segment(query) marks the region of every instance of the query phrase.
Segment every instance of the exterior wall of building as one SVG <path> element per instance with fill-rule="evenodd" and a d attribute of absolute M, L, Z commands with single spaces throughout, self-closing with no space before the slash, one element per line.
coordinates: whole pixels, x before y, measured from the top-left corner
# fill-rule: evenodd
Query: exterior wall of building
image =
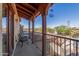
<path fill-rule="evenodd" d="M 2 55 L 2 4 L 0 2 L 0 55 Z"/>
<path fill-rule="evenodd" d="M 17 44 L 19 37 L 18 39 L 19 29 L 20 27 L 19 26 L 20 22 L 19 24 L 19 18 L 15 13 L 14 18 L 14 50 L 16 48 L 16 44 Z"/>

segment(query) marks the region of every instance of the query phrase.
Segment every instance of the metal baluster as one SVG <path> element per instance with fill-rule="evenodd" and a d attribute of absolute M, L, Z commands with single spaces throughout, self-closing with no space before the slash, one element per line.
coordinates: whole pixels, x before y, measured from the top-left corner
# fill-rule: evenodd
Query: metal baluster
<path fill-rule="evenodd" d="M 58 55 L 58 36 L 57 38 L 57 57 Z"/>
<path fill-rule="evenodd" d="M 61 37 L 60 39 L 60 57 L 61 55 Z"/>
<path fill-rule="evenodd" d="M 52 38 L 53 48 L 52 52 L 53 50 L 53 57 L 54 55 L 54 36 L 52 36 Z"/>
<path fill-rule="evenodd" d="M 51 54 L 52 52 L 51 47 L 49 44 L 50 50 L 50 55 L 53 55 Z M 50 36 L 50 43 L 51 45 L 52 40 L 52 36 Z"/>
<path fill-rule="evenodd" d="M 71 38 L 70 40 L 70 57 L 71 55 Z"/>
<path fill-rule="evenodd" d="M 66 55 L 66 39 L 64 39 L 64 55 Z"/>
<path fill-rule="evenodd" d="M 55 55 L 55 35 L 54 37 L 54 57 Z"/>
<path fill-rule="evenodd" d="M 76 56 L 78 56 L 78 42 L 76 40 Z"/>
<path fill-rule="evenodd" d="M 51 46 L 50 48 L 51 39 L 51 35 L 48 41 L 49 41 L 49 55 L 51 55 L 51 49 L 50 51 Z"/>

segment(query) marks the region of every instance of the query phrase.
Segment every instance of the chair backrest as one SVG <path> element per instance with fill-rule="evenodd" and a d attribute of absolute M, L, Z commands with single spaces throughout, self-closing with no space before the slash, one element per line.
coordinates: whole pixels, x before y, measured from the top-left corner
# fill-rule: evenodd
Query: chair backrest
<path fill-rule="evenodd" d="M 20 32 L 19 34 L 18 37 L 19 35 L 19 40 L 22 40 L 22 34 Z"/>

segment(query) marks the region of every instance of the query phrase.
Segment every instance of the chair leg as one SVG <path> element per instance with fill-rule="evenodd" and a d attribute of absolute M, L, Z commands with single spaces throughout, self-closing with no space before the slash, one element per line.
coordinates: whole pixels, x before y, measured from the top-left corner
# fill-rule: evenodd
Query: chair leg
<path fill-rule="evenodd" d="M 23 42 L 21 42 L 22 44 L 21 45 L 21 49 L 23 46 Z"/>

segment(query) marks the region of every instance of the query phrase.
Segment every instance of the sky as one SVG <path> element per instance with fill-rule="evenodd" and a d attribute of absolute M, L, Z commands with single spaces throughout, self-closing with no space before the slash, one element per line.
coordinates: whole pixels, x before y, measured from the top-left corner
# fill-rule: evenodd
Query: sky
<path fill-rule="evenodd" d="M 79 27 L 79 4 L 69 3 L 71 4 L 67 3 L 56 3 L 58 4 L 55 3 L 54 5 L 49 8 L 47 17 L 46 18 L 47 23 L 47 27 L 53 28 L 54 27 L 62 25 L 66 25 L 67 27 L 69 21 L 70 25 L 70 26 L 75 27 Z M 35 22 L 34 25 L 35 23 L 35 28 L 42 27 L 42 19 L 41 15 L 35 18 Z M 22 18 L 21 24 L 25 26 L 23 27 L 26 27 L 27 29 L 28 25 L 28 21 L 29 20 L 25 19 Z M 3 23 L 2 22 L 3 27 L 7 27 L 4 25 L 6 24 L 6 20 L 5 22 L 6 18 L 4 16 L 2 21 Z M 50 15 L 53 15 L 51 18 Z"/>

